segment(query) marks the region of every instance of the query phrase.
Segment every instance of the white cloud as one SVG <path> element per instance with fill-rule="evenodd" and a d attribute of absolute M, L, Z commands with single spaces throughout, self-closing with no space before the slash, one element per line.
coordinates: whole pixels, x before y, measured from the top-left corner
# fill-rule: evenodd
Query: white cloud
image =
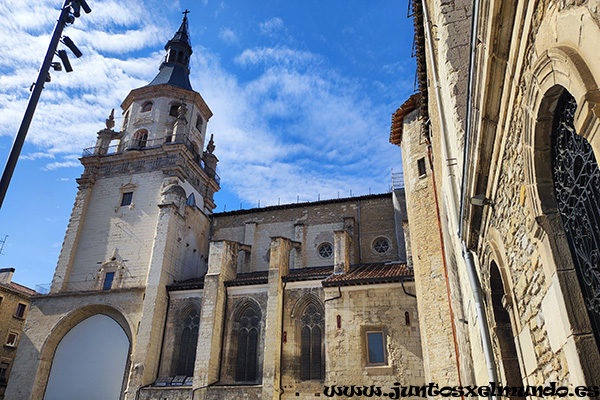
<path fill-rule="evenodd" d="M 270 19 L 263 22 L 259 24 L 260 33 L 264 35 L 271 36 L 285 28 L 284 27 L 284 23 L 282 19 L 278 17 L 274 17 Z"/>
<path fill-rule="evenodd" d="M 235 33 L 232 29 L 228 28 L 222 28 L 219 33 L 219 38 L 221 39 L 228 44 L 236 44 L 238 43 L 238 39 Z"/>
<path fill-rule="evenodd" d="M 192 86 L 199 91 L 215 114 L 208 126 L 208 133 L 214 133 L 222 183 L 246 202 L 254 204 L 260 199 L 262 205 L 301 201 L 331 198 L 353 194 L 366 194 L 371 186 L 374 193 L 387 190 L 390 166 L 399 164 L 399 153 L 387 141 L 390 114 L 394 111 L 374 102 L 361 83 L 344 77 L 329 68 L 324 56 L 290 46 L 258 47 L 244 50 L 234 61 L 242 67 L 261 67 L 258 74 L 245 81 L 225 71 L 216 55 L 196 45 L 192 62 Z M 110 0 L 96 5 L 92 14 L 83 16 L 67 32 L 85 54 L 79 59 L 70 56 L 75 73 L 52 72 L 52 82 L 46 85 L 28 136 L 28 142 L 37 146 L 36 150 L 22 156 L 26 160 L 49 159 L 44 170 L 81 166 L 77 160 L 83 148 L 93 146 L 97 131 L 103 128 L 105 119 L 113 107 L 120 127 L 120 104 L 130 90 L 145 85 L 156 75 L 163 55 L 162 44 L 172 36 L 174 29 L 163 21 L 156 9 L 165 3 L 156 1 L 142 3 L 130 0 L 123 3 Z M 6 17 L 13 8 L 23 9 L 16 0 L 8 0 L 11 10 L 0 4 L 0 64 L 0 135 L 13 136 L 18 128 L 39 63 L 48 44 L 48 33 L 54 21 L 46 16 L 55 12 L 45 0 L 35 16 L 28 10 L 11 22 Z M 286 30 L 283 21 L 276 17 L 259 24 L 261 34 L 268 35 Z M 229 43 L 239 43 L 240 38 L 230 28 L 223 28 L 218 36 Z M 157 48 L 152 54 L 147 54 L 148 48 Z"/>
<path fill-rule="evenodd" d="M 367 194 L 370 186 L 374 193 L 387 191 L 389 179 L 389 165 L 396 165 L 398 154 L 387 140 L 388 132 L 389 110 L 373 104 L 357 84 L 315 64 L 307 65 L 306 60 L 316 60 L 321 58 L 313 53 L 278 48 L 274 49 L 246 50 L 237 60 L 240 64 L 264 62 L 269 67 L 255 79 L 243 82 L 222 69 L 217 58 L 208 54 L 195 55 L 202 66 L 194 70 L 192 82 L 199 82 L 203 85 L 197 88 L 214 112 L 214 116 L 209 123 L 208 130 L 215 133 L 216 153 L 220 160 L 219 169 L 223 184 L 246 202 L 254 206 L 259 199 L 262 206 L 296 201 L 297 195 L 303 201 L 332 198 L 349 196 L 351 189 L 354 195 Z"/>
<path fill-rule="evenodd" d="M 296 50 L 286 47 L 266 47 L 261 48 L 249 49 L 243 51 L 243 53 L 235 59 L 237 63 L 244 66 L 249 65 L 263 64 L 268 65 L 277 64 L 292 65 L 305 65 L 309 64 L 320 63 L 320 57 L 312 53 L 305 51 Z"/>

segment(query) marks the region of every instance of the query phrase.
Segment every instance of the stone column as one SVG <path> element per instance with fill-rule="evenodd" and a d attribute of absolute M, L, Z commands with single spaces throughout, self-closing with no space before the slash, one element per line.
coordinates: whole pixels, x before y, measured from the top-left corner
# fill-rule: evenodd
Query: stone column
<path fill-rule="evenodd" d="M 349 234 L 344 230 L 340 231 L 334 231 L 334 273 L 337 274 L 348 273 L 350 264 L 350 259 L 351 239 Z"/>
<path fill-rule="evenodd" d="M 210 242 L 208 270 L 204 280 L 204 287 L 198 341 L 194 371 L 194 387 L 198 388 L 214 383 L 218 380 L 221 360 L 221 349 L 223 345 L 222 341 L 225 315 L 225 306 L 227 294 L 224 282 L 235 278 L 239 248 L 239 243 L 230 241 Z M 203 399 L 206 393 L 204 389 L 195 392 L 194 399 Z"/>
<path fill-rule="evenodd" d="M 294 244 L 291 240 L 281 237 L 273 237 L 271 239 L 269 273 L 268 282 L 268 297 L 265 321 L 265 345 L 264 350 L 262 399 L 279 399 L 281 395 L 280 378 L 280 366 L 282 346 L 283 304 L 283 286 L 282 277 L 288 274 L 289 270 L 289 256 Z"/>

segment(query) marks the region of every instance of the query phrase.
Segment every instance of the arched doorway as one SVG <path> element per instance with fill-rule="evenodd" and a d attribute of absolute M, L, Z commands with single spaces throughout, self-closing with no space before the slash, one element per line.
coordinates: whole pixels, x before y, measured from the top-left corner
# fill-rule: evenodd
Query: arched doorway
<path fill-rule="evenodd" d="M 51 369 L 43 400 L 78 400 L 83 399 L 96 400 L 120 400 L 130 343 L 125 331 L 115 320 L 108 316 L 101 314 L 96 314 L 84 320 L 75 326 L 62 338 L 55 351 Z"/>
<path fill-rule="evenodd" d="M 493 329 L 498 342 L 504 375 L 505 380 L 504 385 L 515 387 L 523 385 L 515 342 L 510 315 L 506 307 L 507 299 L 500 272 L 496 263 L 493 260 L 490 264 L 490 279 L 491 299 L 494 321 Z M 524 397 L 511 396 L 511 399 L 519 399 Z"/>

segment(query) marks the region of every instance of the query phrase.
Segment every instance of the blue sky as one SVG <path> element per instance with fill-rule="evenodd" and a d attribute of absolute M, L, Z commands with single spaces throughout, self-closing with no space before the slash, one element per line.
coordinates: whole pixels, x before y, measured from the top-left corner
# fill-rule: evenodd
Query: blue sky
<path fill-rule="evenodd" d="M 190 77 L 193 88 L 201 94 L 213 112 L 207 131 L 214 134 L 222 189 L 215 197 L 218 212 L 261 206 L 322 199 L 386 192 L 391 184 L 390 171 L 401 171 L 401 149 L 388 143 L 391 115 L 414 91 L 415 62 L 411 55 L 413 31 L 406 1 L 354 0 L 262 0 L 189 1 L 88 0 L 93 13 L 83 15 L 64 31 L 85 54 L 79 60 L 69 53 L 74 73 L 52 72 L 52 81 L 46 85 L 0 214 L 0 235 L 8 235 L 0 260 L 0 267 L 15 267 L 14 281 L 32 287 L 51 282 L 77 189 L 76 178 L 83 172 L 78 159 L 83 148 L 94 146 L 97 131 L 104 127 L 104 121 L 114 107 L 118 128 L 121 121 L 120 103 L 131 89 L 146 85 L 157 74 L 166 43 L 181 24 L 182 12 L 187 7 L 193 51 Z M 0 4 L 0 116 L 0 165 L 4 165 L 27 103 L 29 91 L 46 50 L 62 0 L 33 0 L 25 5 L 19 0 L 3 0 Z"/>

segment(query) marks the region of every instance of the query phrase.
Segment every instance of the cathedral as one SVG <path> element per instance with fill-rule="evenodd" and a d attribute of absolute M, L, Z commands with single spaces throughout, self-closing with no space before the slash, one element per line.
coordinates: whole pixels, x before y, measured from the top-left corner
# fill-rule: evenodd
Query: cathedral
<path fill-rule="evenodd" d="M 503 387 L 489 397 L 528 398 L 577 396 L 596 399 L 600 394 L 600 155 L 600 0 L 549 0 L 504 2 L 495 0 L 411 0 L 418 88 L 392 115 L 390 143 L 401 146 L 405 185 L 383 194 L 215 213 L 213 195 L 219 188 L 215 137 L 205 138 L 211 109 L 190 85 L 188 64 L 192 53 L 186 16 L 174 37 L 165 45 L 166 55 L 157 75 L 148 85 L 132 90 L 122 103 L 123 125 L 117 132 L 112 114 L 93 148 L 85 150 L 81 162 L 85 167 L 49 294 L 33 297 L 6 391 L 6 399 L 281 399 L 325 397 L 355 398 L 382 387 L 380 396 L 394 398 L 392 388 L 409 387 Z M 443 398 L 443 393 L 422 390 L 412 398 Z M 469 397 L 467 390 L 453 392 L 456 397 Z"/>
<path fill-rule="evenodd" d="M 312 398 L 323 395 L 324 386 L 345 385 L 392 387 L 396 382 L 416 386 L 425 383 L 414 277 L 406 243 L 407 220 L 403 188 L 384 194 L 216 213 L 213 196 L 220 186 L 214 137 L 206 138 L 207 124 L 212 115 L 210 108 L 190 84 L 188 67 L 192 51 L 186 14 L 178 31 L 165 47 L 166 55 L 155 78 L 146 86 L 132 90 L 122 103 L 123 119 L 121 130 L 115 130 L 114 114 L 107 119 L 105 128 L 98 132 L 96 146 L 85 150 L 81 162 L 85 169 L 78 181 L 78 191 L 49 294 L 36 297 L 29 311 L 6 393 L 7 399 L 259 399 Z"/>

